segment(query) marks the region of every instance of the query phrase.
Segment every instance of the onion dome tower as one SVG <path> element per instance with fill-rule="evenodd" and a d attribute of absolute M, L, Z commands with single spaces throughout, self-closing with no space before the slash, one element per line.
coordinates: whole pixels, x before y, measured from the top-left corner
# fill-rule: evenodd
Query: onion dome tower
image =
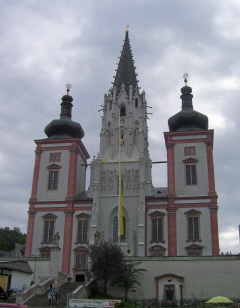
<path fill-rule="evenodd" d="M 215 190 L 214 164 L 213 155 L 213 147 L 214 131 L 208 128 L 208 117 L 205 115 L 193 110 L 192 100 L 193 96 L 191 87 L 187 86 L 187 79 L 188 75 L 184 73 L 185 86 L 181 88 L 182 110 L 170 118 L 168 122 L 170 132 L 164 133 L 167 151 L 168 185 L 168 256 L 173 256 L 186 254 L 188 256 L 193 255 L 219 255 L 217 207 L 217 194 Z M 202 230 L 209 230 L 205 234 Z M 184 221 L 186 224 L 183 228 Z"/>
<path fill-rule="evenodd" d="M 48 137 L 48 139 L 59 139 L 78 138 L 82 139 L 84 136 L 84 132 L 80 124 L 71 120 L 72 115 L 72 111 L 73 103 L 72 105 L 73 98 L 69 94 L 69 93 L 71 86 L 70 84 L 67 84 L 67 95 L 62 96 L 61 110 L 60 119 L 55 119 L 50 122 L 45 128 L 44 131 L 45 133 Z"/>
<path fill-rule="evenodd" d="M 192 92 L 192 88 L 188 86 L 187 85 L 187 79 L 188 75 L 184 73 L 184 76 L 185 86 L 181 88 L 181 93 L 183 94 L 179 97 L 182 99 L 182 110 L 173 116 L 169 118 L 168 123 L 170 132 L 181 131 L 189 131 L 208 130 L 208 117 L 205 115 L 193 110 L 192 98 L 193 98 Z"/>

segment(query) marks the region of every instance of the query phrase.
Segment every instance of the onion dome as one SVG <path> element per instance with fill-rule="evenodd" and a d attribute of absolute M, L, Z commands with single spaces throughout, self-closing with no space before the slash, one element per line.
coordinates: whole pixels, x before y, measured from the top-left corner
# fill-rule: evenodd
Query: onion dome
<path fill-rule="evenodd" d="M 84 132 L 80 124 L 71 120 L 72 114 L 71 116 L 72 111 L 73 103 L 72 105 L 73 98 L 68 93 L 71 86 L 68 83 L 67 88 L 67 95 L 62 96 L 61 110 L 60 119 L 55 119 L 50 122 L 45 128 L 44 131 L 45 133 L 48 137 L 48 139 L 59 139 L 74 138 L 78 138 L 82 139 L 84 135 Z"/>
<path fill-rule="evenodd" d="M 187 85 L 187 74 L 184 74 L 185 82 L 185 86 L 181 88 L 181 93 L 183 94 L 179 97 L 182 99 L 182 110 L 173 116 L 169 118 L 168 123 L 170 132 L 179 131 L 191 131 L 204 130 L 208 130 L 208 117 L 205 115 L 194 110 L 193 109 L 192 101 L 193 95 L 191 94 L 192 92 L 192 88 L 188 86 Z"/>

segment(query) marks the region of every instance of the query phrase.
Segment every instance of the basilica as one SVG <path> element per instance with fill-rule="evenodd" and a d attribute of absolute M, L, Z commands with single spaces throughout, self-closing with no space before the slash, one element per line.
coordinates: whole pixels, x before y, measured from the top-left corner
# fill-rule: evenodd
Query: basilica
<path fill-rule="evenodd" d="M 84 145 L 84 128 L 77 122 L 71 120 L 72 114 L 73 99 L 69 92 L 70 85 L 62 98 L 60 118 L 52 120 L 45 128 L 46 139 L 35 140 L 36 146 L 32 190 L 29 202 L 27 239 L 25 256 L 37 255 L 47 258 L 51 256 L 53 247 L 59 247 L 59 271 L 75 281 L 85 281 L 88 268 L 87 246 L 96 240 L 96 234 L 101 240 L 119 243 L 127 258 L 141 258 L 148 260 L 165 257 L 168 261 L 175 257 L 192 257 L 219 256 L 219 251 L 217 194 L 215 188 L 213 148 L 214 131 L 208 128 L 208 117 L 193 108 L 192 88 L 187 85 L 187 74 L 181 92 L 182 108 L 168 119 L 169 130 L 158 137 L 165 138 L 167 158 L 167 187 L 155 187 L 152 181 L 152 166 L 153 162 L 148 147 L 148 110 L 145 91 L 140 92 L 128 33 L 126 29 L 124 42 L 114 80 L 110 89 L 103 99 L 99 151 L 91 160 L 88 152 Z M 90 168 L 90 183 L 86 183 L 86 168 Z M 184 276 L 173 272 L 169 277 L 178 279 Z M 118 231 L 122 222 L 123 232 Z"/>

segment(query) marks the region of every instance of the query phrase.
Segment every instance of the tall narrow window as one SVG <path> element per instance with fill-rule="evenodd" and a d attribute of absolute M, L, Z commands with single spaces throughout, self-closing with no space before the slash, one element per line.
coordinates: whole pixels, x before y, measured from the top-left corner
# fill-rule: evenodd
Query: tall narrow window
<path fill-rule="evenodd" d="M 118 218 L 116 215 L 113 220 L 113 242 L 118 242 Z M 124 234 L 120 236 L 120 242 L 126 242 L 126 219 L 127 218 L 123 217 L 123 224 Z"/>
<path fill-rule="evenodd" d="M 185 165 L 185 181 L 186 185 L 197 185 L 197 166 L 198 160 L 190 157 L 190 158 L 183 160 L 183 162 Z"/>
<path fill-rule="evenodd" d="M 44 230 L 44 234 L 43 243 L 53 243 L 54 227 L 54 221 L 45 221 Z"/>
<path fill-rule="evenodd" d="M 57 190 L 58 186 L 58 171 L 49 171 L 48 187 L 48 190 Z"/>
<path fill-rule="evenodd" d="M 195 185 L 197 184 L 196 171 L 196 165 L 186 165 L 186 184 L 189 185 Z"/>
<path fill-rule="evenodd" d="M 150 214 L 152 224 L 151 235 L 151 243 L 156 243 L 163 242 L 164 244 L 164 231 L 163 233 L 164 227 L 163 229 L 164 223 L 164 219 L 165 213 L 163 213 L 159 211 L 156 211 Z"/>
<path fill-rule="evenodd" d="M 126 116 L 126 110 L 125 106 L 121 106 L 120 111 L 120 117 L 122 117 Z"/>
<path fill-rule="evenodd" d="M 185 211 L 185 215 L 187 215 L 187 241 L 190 242 L 201 241 L 200 232 L 200 216 L 201 212 L 193 209 L 186 212 Z"/>
<path fill-rule="evenodd" d="M 78 222 L 78 232 L 77 243 L 87 243 L 88 224 L 88 220 L 81 220 L 79 221 Z"/>
<path fill-rule="evenodd" d="M 120 242 L 123 243 L 121 242 L 126 242 L 126 219 L 127 218 L 123 217 L 123 226 L 124 234 L 120 236 Z"/>
<path fill-rule="evenodd" d="M 135 107 L 138 108 L 138 99 L 136 97 L 135 102 Z"/>
<path fill-rule="evenodd" d="M 56 164 L 53 164 L 47 167 L 49 169 L 48 176 L 48 184 L 47 189 L 50 190 L 56 190 L 58 189 L 59 175 L 59 171 L 61 167 L 62 166 L 60 166 Z"/>
<path fill-rule="evenodd" d="M 157 218 L 155 219 L 156 218 L 152 219 L 152 242 L 162 242 L 163 238 L 163 227 L 162 229 L 163 223 L 162 218 Z"/>
<path fill-rule="evenodd" d="M 118 242 L 118 218 L 119 217 L 115 216 L 113 222 L 113 242 Z"/>
<path fill-rule="evenodd" d="M 44 221 L 43 222 L 43 233 L 42 244 L 53 244 L 53 240 L 55 227 L 55 223 L 57 216 L 51 213 L 49 213 L 43 216 Z"/>
<path fill-rule="evenodd" d="M 89 225 L 89 221 L 91 216 L 85 213 L 80 213 L 82 214 L 76 215 L 77 221 L 77 233 L 76 244 L 88 244 L 88 239 Z"/>
<path fill-rule="evenodd" d="M 188 240 L 191 241 L 198 241 L 199 239 L 199 217 L 188 217 Z"/>

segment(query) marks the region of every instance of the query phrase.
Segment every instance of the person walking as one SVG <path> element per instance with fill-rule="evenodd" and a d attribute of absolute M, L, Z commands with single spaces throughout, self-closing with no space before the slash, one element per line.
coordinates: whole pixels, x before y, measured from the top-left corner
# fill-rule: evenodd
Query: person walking
<path fill-rule="evenodd" d="M 56 306 L 59 306 L 60 304 L 60 295 L 59 288 L 56 288 L 56 296 L 55 294 L 56 302 Z"/>
<path fill-rule="evenodd" d="M 56 291 L 52 289 L 51 288 L 48 294 L 49 303 L 49 307 L 52 306 L 53 306 L 53 299 L 56 295 Z"/>
<path fill-rule="evenodd" d="M 50 292 L 49 290 L 48 296 L 49 308 L 52 304 L 52 298 L 50 294 Z"/>

